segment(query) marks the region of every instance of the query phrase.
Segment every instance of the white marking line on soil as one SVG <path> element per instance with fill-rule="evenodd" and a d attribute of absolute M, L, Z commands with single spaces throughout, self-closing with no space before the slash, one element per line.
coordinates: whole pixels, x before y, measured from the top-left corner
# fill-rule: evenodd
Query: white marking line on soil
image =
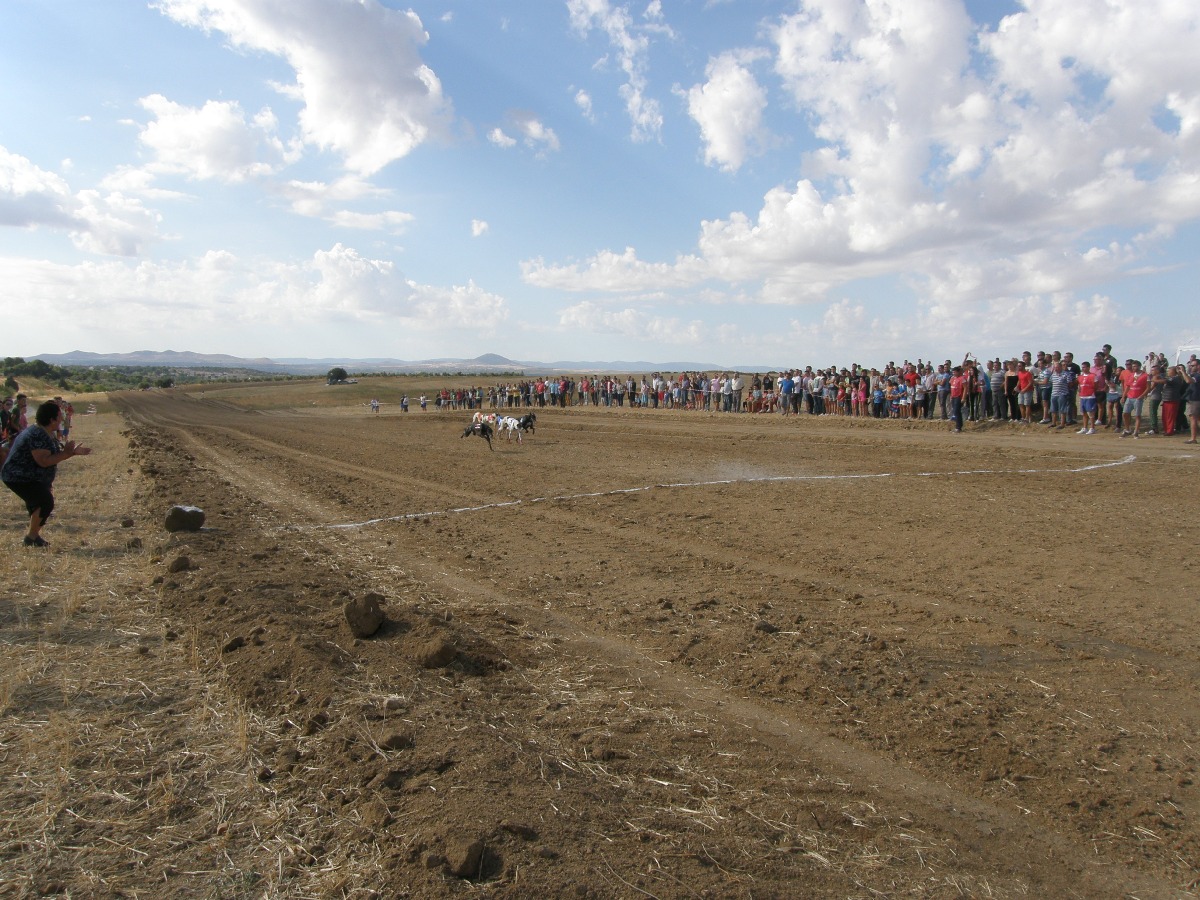
<path fill-rule="evenodd" d="M 685 488 L 747 483 L 805 481 L 845 480 L 903 477 L 954 477 L 969 475 L 1002 474 L 1022 475 L 1029 474 L 1073 474 L 1126 465 L 1136 461 L 1136 455 L 1129 455 L 1119 460 L 1067 469 L 967 470 L 943 472 L 891 473 L 823 475 L 767 476 L 691 482 L 664 483 L 631 488 L 499 502 L 480 505 L 398 515 L 373 519 L 355 523 L 334 524 L 307 526 L 312 529 L 350 529 L 397 521 L 472 512 L 545 502 L 556 502 L 630 494 L 658 489 Z"/>

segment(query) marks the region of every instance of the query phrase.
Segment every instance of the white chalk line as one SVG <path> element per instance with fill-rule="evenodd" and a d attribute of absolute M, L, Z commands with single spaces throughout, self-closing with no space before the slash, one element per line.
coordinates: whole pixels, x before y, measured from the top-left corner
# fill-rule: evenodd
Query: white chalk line
<path fill-rule="evenodd" d="M 1074 474 L 1126 465 L 1138 459 L 1134 454 L 1119 460 L 1066 469 L 1023 469 L 1009 470 L 985 469 L 938 472 L 808 475 L 746 477 L 704 481 L 663 483 L 622 489 L 506 501 L 477 505 L 383 517 L 352 523 L 301 526 L 301 530 L 339 530 L 360 528 L 384 523 L 451 515 L 540 503 L 569 501 L 631 494 L 659 489 L 688 488 L 751 483 L 879 479 L 898 477 L 956 477 L 972 475 Z"/>

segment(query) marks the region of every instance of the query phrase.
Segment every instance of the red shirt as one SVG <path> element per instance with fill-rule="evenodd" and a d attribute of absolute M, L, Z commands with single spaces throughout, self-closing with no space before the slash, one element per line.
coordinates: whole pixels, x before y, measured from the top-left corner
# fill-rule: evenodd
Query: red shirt
<path fill-rule="evenodd" d="M 1034 380 L 1033 373 L 1028 370 L 1022 370 L 1017 373 L 1018 392 L 1028 392 L 1033 390 Z"/>
<path fill-rule="evenodd" d="M 1078 377 L 1078 396 L 1081 398 L 1095 398 L 1096 376 L 1092 373 L 1081 373 Z"/>
<path fill-rule="evenodd" d="M 950 381 L 950 396 L 953 398 L 963 398 L 967 381 L 967 376 L 953 376 Z"/>
<path fill-rule="evenodd" d="M 1121 377 L 1122 384 L 1125 387 L 1127 399 L 1137 399 L 1141 397 L 1146 393 L 1149 382 L 1149 376 L 1144 372 L 1135 373 L 1131 370 L 1126 370 Z"/>

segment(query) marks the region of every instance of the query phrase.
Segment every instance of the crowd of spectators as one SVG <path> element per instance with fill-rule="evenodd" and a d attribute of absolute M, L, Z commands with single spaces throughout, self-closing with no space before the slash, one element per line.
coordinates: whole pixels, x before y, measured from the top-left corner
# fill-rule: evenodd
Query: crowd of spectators
<path fill-rule="evenodd" d="M 434 395 L 433 404 L 439 410 L 603 406 L 737 413 L 838 416 L 878 419 L 944 420 L 960 433 L 967 423 L 989 421 L 1073 431 L 1087 435 L 1107 428 L 1123 437 L 1139 438 L 1151 434 L 1173 435 L 1190 431 L 1189 443 L 1195 443 L 1200 407 L 1200 365 L 1194 355 L 1183 364 L 1170 364 L 1163 353 L 1119 362 L 1107 344 L 1090 359 L 1077 363 L 1072 352 L 1024 352 L 1019 358 L 980 360 L 969 352 L 961 363 L 916 361 L 870 369 L 862 365 L 795 368 L 771 373 L 695 372 L 618 375 L 545 376 L 485 386 L 443 389 Z"/>

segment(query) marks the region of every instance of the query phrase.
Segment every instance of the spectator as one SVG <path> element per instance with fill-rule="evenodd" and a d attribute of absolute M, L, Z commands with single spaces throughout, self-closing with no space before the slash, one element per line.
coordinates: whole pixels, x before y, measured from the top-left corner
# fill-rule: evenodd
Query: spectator
<path fill-rule="evenodd" d="M 1078 434 L 1095 434 L 1095 428 L 1097 408 L 1096 385 L 1097 376 L 1091 370 L 1091 364 L 1085 360 L 1081 365 L 1081 372 L 1077 383 L 1080 409 L 1083 419 L 1083 427 L 1078 430 Z"/>
<path fill-rule="evenodd" d="M 1069 411 L 1071 376 L 1061 360 L 1053 363 L 1050 376 L 1051 388 L 1051 412 L 1052 426 L 1057 430 L 1062 430 L 1069 422 Z"/>
<path fill-rule="evenodd" d="M 936 380 L 937 401 L 941 418 L 945 422 L 949 417 L 948 400 L 951 375 L 951 371 L 947 364 L 939 364 L 937 369 Z"/>
<path fill-rule="evenodd" d="M 17 426 L 18 419 L 13 398 L 5 397 L 0 410 L 0 465 L 2 465 L 11 441 L 20 430 Z"/>
<path fill-rule="evenodd" d="M 39 405 L 35 415 L 35 424 L 21 431 L 14 440 L 0 473 L 0 480 L 24 501 L 30 517 L 29 531 L 24 540 L 24 546 L 45 547 L 49 545 L 41 535 L 41 529 L 53 512 L 54 502 L 52 487 L 58 464 L 75 456 L 87 456 L 92 450 L 72 440 L 61 446 L 54 436 L 59 429 L 62 411 L 53 400 Z"/>
<path fill-rule="evenodd" d="M 1028 363 L 1022 361 L 1017 364 L 1017 397 L 1021 420 L 1026 425 L 1032 424 L 1032 416 L 1034 392 L 1034 376 Z"/>
<path fill-rule="evenodd" d="M 1014 358 L 1005 363 L 1004 382 L 1004 399 L 1006 418 L 1011 422 L 1017 422 L 1021 417 L 1018 400 L 1018 362 Z"/>
<path fill-rule="evenodd" d="M 1177 430 L 1182 399 L 1187 387 L 1187 379 L 1185 366 L 1179 365 L 1171 368 L 1168 376 L 1164 380 L 1162 387 L 1162 405 L 1163 435 L 1173 437 Z"/>
<path fill-rule="evenodd" d="M 1190 438 L 1185 443 L 1196 444 L 1200 427 L 1200 364 L 1194 356 L 1188 363 L 1187 378 L 1188 383 L 1185 391 L 1186 411 L 1190 427 Z"/>
<path fill-rule="evenodd" d="M 994 420 L 1007 420 L 1007 409 L 1004 392 L 1004 371 L 999 361 L 988 360 L 987 369 L 986 395 L 989 401 L 987 410 L 989 419 Z"/>
<path fill-rule="evenodd" d="M 1070 376 L 1068 387 L 1068 425 L 1072 426 L 1076 425 L 1077 393 L 1077 384 L 1081 369 L 1080 365 L 1076 364 L 1073 359 L 1073 353 L 1067 351 L 1063 356 L 1063 368 Z"/>
<path fill-rule="evenodd" d="M 1165 367 L 1152 362 L 1149 367 L 1149 388 L 1147 396 L 1149 401 L 1148 418 L 1148 426 L 1145 433 L 1153 435 L 1159 431 L 1158 420 L 1159 411 L 1163 398 L 1163 389 L 1166 383 L 1166 376 Z"/>
<path fill-rule="evenodd" d="M 1039 351 L 1039 362 L 1035 368 L 1034 375 L 1037 389 L 1037 393 L 1040 403 L 1042 417 L 1038 424 L 1045 425 L 1052 425 L 1051 412 L 1051 364 Z"/>
<path fill-rule="evenodd" d="M 961 433 L 963 426 L 963 407 L 967 394 L 967 385 L 971 376 L 965 375 L 962 366 L 955 366 L 952 371 L 949 385 L 950 413 L 954 424 L 953 433 Z"/>
<path fill-rule="evenodd" d="M 1122 367 L 1116 367 L 1112 376 L 1106 376 L 1108 385 L 1107 396 L 1107 418 L 1114 430 L 1120 430 L 1122 426 L 1122 415 L 1121 402 L 1123 390 L 1121 380 L 1124 376 L 1126 370 Z"/>
<path fill-rule="evenodd" d="M 1149 389 L 1149 375 L 1142 370 L 1141 363 L 1135 360 L 1129 360 L 1127 369 L 1122 378 L 1123 410 L 1126 428 L 1122 432 L 1122 437 L 1132 436 L 1134 440 L 1138 438 L 1141 425 L 1144 399 Z M 1128 427 L 1131 416 L 1133 420 L 1132 431 Z"/>

